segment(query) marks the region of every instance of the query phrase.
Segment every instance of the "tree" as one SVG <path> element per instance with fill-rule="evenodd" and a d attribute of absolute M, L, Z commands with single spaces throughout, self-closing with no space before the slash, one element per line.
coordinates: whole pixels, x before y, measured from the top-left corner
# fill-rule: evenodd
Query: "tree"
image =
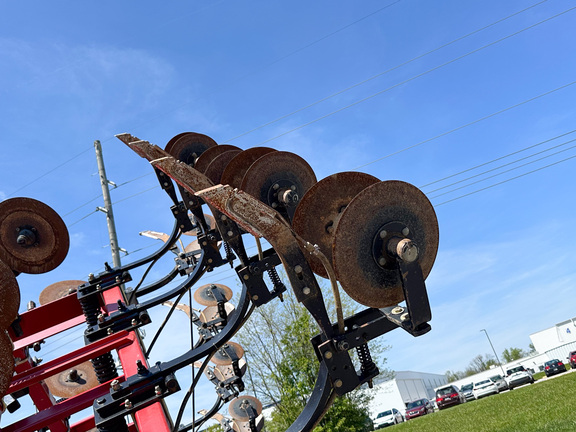
<path fill-rule="evenodd" d="M 528 354 L 526 351 L 520 348 L 515 348 L 511 347 L 513 348 L 507 348 L 503 351 L 502 356 L 503 359 L 506 363 L 526 357 Z"/>
<path fill-rule="evenodd" d="M 264 403 L 273 403 L 275 407 L 271 420 L 266 422 L 266 429 L 270 432 L 285 431 L 294 421 L 302 411 L 313 389 L 319 368 L 319 364 L 310 341 L 318 332 L 318 328 L 307 310 L 294 299 L 292 295 L 287 295 L 283 303 L 275 301 L 256 309 L 237 336 L 240 343 L 245 348 L 248 371 L 244 379 L 249 390 Z M 364 389 L 359 389 L 347 395 L 337 398 L 315 430 L 325 432 L 352 432 L 368 430 L 368 404 L 370 400 L 370 393 Z M 375 358 L 378 349 L 374 350 L 371 342 L 370 348 Z M 384 375 L 390 376 L 389 371 L 383 370 Z"/>

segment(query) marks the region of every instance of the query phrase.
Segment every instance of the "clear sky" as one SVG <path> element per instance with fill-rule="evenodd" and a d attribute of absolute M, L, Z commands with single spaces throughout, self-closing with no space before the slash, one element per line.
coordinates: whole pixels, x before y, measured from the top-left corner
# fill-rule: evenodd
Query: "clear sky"
<path fill-rule="evenodd" d="M 482 329 L 486 329 L 499 355 L 506 347 L 528 348 L 530 334 L 574 316 L 574 205 L 576 64 L 573 49 L 576 32 L 574 3 L 567 0 L 454 0 L 436 1 L 422 0 L 281 2 L 260 0 L 200 2 L 1 2 L 0 7 L 0 199 L 27 195 L 53 206 L 68 225 L 71 238 L 70 254 L 59 268 L 44 275 L 21 275 L 22 309 L 47 285 L 62 280 L 83 279 L 102 270 L 104 261 L 111 261 L 105 217 L 94 209 L 103 205 L 92 141 L 101 140 L 109 179 L 120 186 L 112 191 L 120 247 L 128 251 L 125 263 L 151 253 L 160 243 L 138 235 L 143 230 L 170 231 L 172 224 L 169 201 L 158 187 L 150 166 L 113 136 L 126 131 L 161 146 L 179 132 L 194 131 L 245 149 L 264 145 L 299 154 L 309 162 L 319 179 L 339 171 L 360 170 L 384 180 L 404 180 L 421 188 L 434 204 L 440 227 L 440 245 L 436 263 L 427 281 L 433 315 L 431 333 L 416 339 L 397 330 L 384 338 L 391 348 L 386 354 L 388 368 L 440 373 L 464 369 L 474 356 L 492 352 Z M 229 272 L 219 269 L 207 279 L 239 288 Z M 155 269 L 151 277 L 161 277 L 170 267 Z"/>

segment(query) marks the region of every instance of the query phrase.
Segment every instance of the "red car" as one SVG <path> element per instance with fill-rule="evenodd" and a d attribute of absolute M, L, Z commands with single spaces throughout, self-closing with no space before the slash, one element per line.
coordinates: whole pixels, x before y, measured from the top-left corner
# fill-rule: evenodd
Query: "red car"
<path fill-rule="evenodd" d="M 405 416 L 406 420 L 408 420 L 434 412 L 434 408 L 431 402 L 427 398 L 422 398 L 408 403 L 406 406 L 406 411 Z"/>
<path fill-rule="evenodd" d="M 465 403 L 466 399 L 462 392 L 454 385 L 447 385 L 437 389 L 436 394 L 436 403 L 439 410 L 455 405 Z"/>
<path fill-rule="evenodd" d="M 571 368 L 576 369 L 576 351 L 572 351 L 571 353 L 570 351 L 568 358 Z"/>

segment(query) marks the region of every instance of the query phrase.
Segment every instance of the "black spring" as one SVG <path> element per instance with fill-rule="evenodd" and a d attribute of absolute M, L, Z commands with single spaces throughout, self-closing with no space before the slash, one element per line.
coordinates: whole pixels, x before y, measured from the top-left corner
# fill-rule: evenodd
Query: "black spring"
<path fill-rule="evenodd" d="M 231 247 L 228 242 L 224 242 L 224 248 L 226 255 L 226 261 L 229 262 L 233 267 L 233 262 L 236 258 L 235 254 L 233 252 Z"/>
<path fill-rule="evenodd" d="M 91 360 L 99 383 L 101 384 L 118 377 L 117 369 L 113 358 L 111 353 L 107 353 L 102 355 Z"/>
<path fill-rule="evenodd" d="M 369 348 L 367 344 L 363 344 L 356 348 L 358 357 L 361 364 L 361 371 L 364 373 L 370 373 L 377 369 L 377 368 L 371 356 Z"/>
<path fill-rule="evenodd" d="M 90 328 L 98 323 L 98 316 L 100 313 L 100 306 L 97 298 L 94 294 L 93 296 L 84 297 L 79 300 L 87 323 Z"/>
<path fill-rule="evenodd" d="M 284 285 L 279 276 L 275 268 L 273 267 L 269 269 L 268 268 L 267 272 L 272 283 L 273 283 L 274 289 L 276 291 L 280 293 L 284 292 L 286 289 L 285 285 Z"/>

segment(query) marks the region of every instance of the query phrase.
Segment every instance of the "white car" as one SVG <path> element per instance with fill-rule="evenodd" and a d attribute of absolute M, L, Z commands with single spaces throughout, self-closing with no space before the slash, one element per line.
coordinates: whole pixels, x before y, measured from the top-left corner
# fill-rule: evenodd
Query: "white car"
<path fill-rule="evenodd" d="M 479 382 L 474 383 L 473 392 L 476 399 L 480 399 L 482 397 L 494 394 L 498 394 L 499 392 L 497 385 L 489 379 L 486 379 Z"/>
<path fill-rule="evenodd" d="M 390 410 L 380 412 L 376 418 L 373 422 L 374 426 L 374 429 L 376 429 L 400 423 L 405 421 L 403 416 L 395 407 Z"/>
<path fill-rule="evenodd" d="M 508 385 L 510 390 L 512 390 L 516 387 L 529 383 L 531 384 L 534 383 L 534 379 L 531 373 L 527 371 L 524 367 L 520 365 L 513 368 L 507 370 L 506 373 L 507 374 L 506 381 Z"/>

